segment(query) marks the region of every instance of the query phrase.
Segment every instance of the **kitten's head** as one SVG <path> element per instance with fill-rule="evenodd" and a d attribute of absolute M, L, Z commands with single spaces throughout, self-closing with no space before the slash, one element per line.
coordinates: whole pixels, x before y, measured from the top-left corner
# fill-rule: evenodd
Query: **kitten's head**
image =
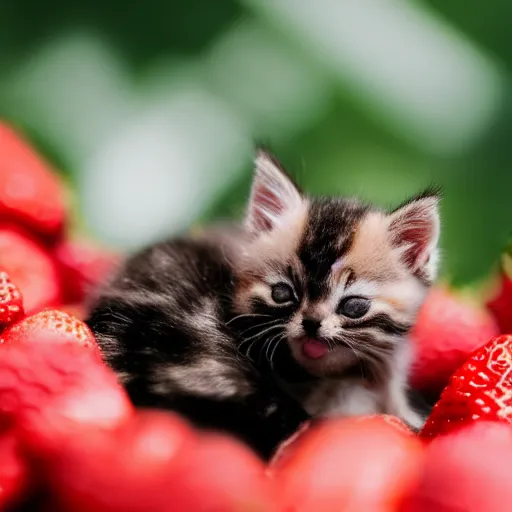
<path fill-rule="evenodd" d="M 375 375 L 384 367 L 415 321 L 417 313 L 437 272 L 439 224 L 437 193 L 428 192 L 412 199 L 391 212 L 386 212 L 353 199 L 306 197 L 275 160 L 264 151 L 259 151 L 255 163 L 255 173 L 245 223 L 249 238 L 240 255 L 235 302 L 236 313 L 252 320 L 249 335 L 260 343 L 271 340 L 287 342 L 296 361 L 311 374 L 319 376 L 339 375 L 362 362 Z"/>

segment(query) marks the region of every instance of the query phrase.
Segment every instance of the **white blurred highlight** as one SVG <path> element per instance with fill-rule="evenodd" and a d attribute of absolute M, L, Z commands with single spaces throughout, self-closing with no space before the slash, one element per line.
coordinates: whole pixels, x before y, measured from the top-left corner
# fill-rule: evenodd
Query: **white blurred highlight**
<path fill-rule="evenodd" d="M 102 142 L 103 138 L 127 121 L 131 116 L 135 99 L 128 82 L 127 74 L 120 64 L 120 59 L 99 39 L 87 34 L 73 34 L 50 42 L 24 62 L 12 76 L 3 78 L 3 83 L 13 114 L 31 124 L 36 125 L 55 146 L 60 148 L 73 165 L 78 165 Z"/>
<path fill-rule="evenodd" d="M 187 227 L 220 190 L 226 187 L 247 156 L 247 136 L 242 125 L 219 103 L 210 95 L 192 86 L 188 90 L 140 112 L 128 126 L 105 141 L 85 169 L 82 186 L 85 212 L 88 219 L 102 237 L 122 247 L 133 248 L 146 244 Z"/>
<path fill-rule="evenodd" d="M 289 45 L 274 32 L 263 26 L 250 21 L 243 21 L 236 25 L 216 42 L 204 59 L 205 69 L 204 83 L 210 83 L 215 91 L 242 117 L 250 124 L 252 133 L 258 136 L 270 137 L 274 140 L 280 136 L 291 137 L 302 130 L 324 114 L 333 95 L 332 81 L 328 79 L 319 66 L 307 61 L 297 48 Z"/>
<path fill-rule="evenodd" d="M 501 80 L 497 69 L 460 35 L 411 0 L 279 0 L 243 0 L 249 5 L 281 23 L 287 32 L 291 28 L 302 42 L 360 96 L 387 125 L 417 146 L 436 153 L 453 154 L 464 151 L 489 127 L 502 100 Z"/>

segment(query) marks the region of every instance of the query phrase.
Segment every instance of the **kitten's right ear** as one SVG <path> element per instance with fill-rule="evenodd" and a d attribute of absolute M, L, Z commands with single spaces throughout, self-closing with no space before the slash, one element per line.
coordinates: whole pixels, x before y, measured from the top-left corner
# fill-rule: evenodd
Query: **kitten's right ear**
<path fill-rule="evenodd" d="M 437 247 L 440 229 L 439 210 L 440 191 L 436 189 L 429 190 L 419 196 L 408 201 L 389 215 L 389 228 L 392 244 L 401 250 L 403 260 L 413 273 L 419 272 L 432 282 L 437 273 L 438 253 Z"/>
<path fill-rule="evenodd" d="M 249 203 L 245 219 L 246 228 L 254 232 L 268 231 L 274 228 L 283 218 L 287 214 L 303 204 L 303 196 L 294 182 L 280 166 L 275 159 L 264 150 L 259 150 L 256 155 L 254 175 Z"/>

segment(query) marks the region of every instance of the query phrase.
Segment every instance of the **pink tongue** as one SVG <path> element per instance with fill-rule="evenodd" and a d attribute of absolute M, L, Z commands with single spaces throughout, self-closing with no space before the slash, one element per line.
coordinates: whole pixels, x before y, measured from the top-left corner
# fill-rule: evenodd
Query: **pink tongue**
<path fill-rule="evenodd" d="M 324 342 L 314 339 L 309 339 L 304 342 L 303 347 L 303 353 L 308 357 L 313 359 L 317 359 L 323 357 L 328 351 L 328 346 Z"/>

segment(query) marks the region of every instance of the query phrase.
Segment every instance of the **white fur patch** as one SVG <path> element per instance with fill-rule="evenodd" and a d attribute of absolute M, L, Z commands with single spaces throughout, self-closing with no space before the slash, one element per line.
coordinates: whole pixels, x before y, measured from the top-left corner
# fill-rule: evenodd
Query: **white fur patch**
<path fill-rule="evenodd" d="M 218 316 L 216 304 L 213 300 L 205 298 L 195 312 L 191 312 L 191 316 L 186 321 L 196 329 L 201 330 L 207 333 L 212 333 L 219 328 L 219 316 Z"/>
<path fill-rule="evenodd" d="M 384 282 L 378 288 L 374 297 L 375 305 L 382 311 L 391 314 L 395 317 L 405 318 L 409 323 L 417 313 L 425 298 L 427 292 L 427 288 L 421 284 L 418 280 L 407 278 L 402 280 L 388 283 Z"/>
<path fill-rule="evenodd" d="M 330 391 L 328 400 L 325 402 L 325 395 L 320 394 L 311 396 L 306 405 L 307 411 L 311 414 L 322 417 L 349 417 L 353 416 L 375 414 L 380 412 L 380 397 L 377 391 L 364 387 L 361 381 L 346 380 L 336 383 L 332 383 L 336 388 L 335 392 Z"/>
<path fill-rule="evenodd" d="M 378 288 L 378 284 L 374 282 L 368 280 L 362 279 L 357 279 L 348 287 L 343 291 L 343 296 L 360 296 L 370 298 L 374 297 L 377 292 Z"/>

